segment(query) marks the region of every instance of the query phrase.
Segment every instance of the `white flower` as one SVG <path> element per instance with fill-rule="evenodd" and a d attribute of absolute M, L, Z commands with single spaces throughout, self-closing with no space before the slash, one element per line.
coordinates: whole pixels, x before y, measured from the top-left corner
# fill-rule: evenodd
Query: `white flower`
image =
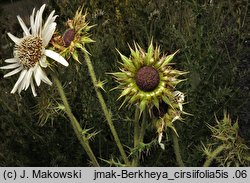
<path fill-rule="evenodd" d="M 20 16 L 16 16 L 23 30 L 24 34 L 23 38 L 18 38 L 10 33 L 7 34 L 15 44 L 14 53 L 14 58 L 6 59 L 5 62 L 10 64 L 6 66 L 0 67 L 2 69 L 15 69 L 10 72 L 4 75 L 4 77 L 8 77 L 21 72 L 19 77 L 12 90 L 11 93 L 15 93 L 17 90 L 19 94 L 22 90 L 26 90 L 30 85 L 34 96 L 36 96 L 36 93 L 33 79 L 35 79 L 36 85 L 39 86 L 42 81 L 48 85 L 52 85 L 52 83 L 46 75 L 42 68 L 46 68 L 47 66 L 46 56 L 60 63 L 65 66 L 68 66 L 68 62 L 64 58 L 54 51 L 48 50 L 46 48 L 50 41 L 56 28 L 55 20 L 58 15 L 54 15 L 55 11 L 52 11 L 45 22 L 43 22 L 42 15 L 46 5 L 44 4 L 40 9 L 35 12 L 34 8 L 32 14 L 30 17 L 30 28 L 27 28 Z"/>
<path fill-rule="evenodd" d="M 159 128 L 158 142 L 159 146 L 160 144 L 161 149 L 165 150 L 165 146 L 162 142 L 163 135 L 164 125 L 164 121 L 162 121 L 162 124 L 160 130 Z"/>
<path fill-rule="evenodd" d="M 179 91 L 174 91 L 173 94 L 175 98 L 176 102 L 177 101 L 180 111 L 183 111 L 183 106 L 182 105 L 185 99 L 185 97 L 184 93 L 183 93 Z"/>

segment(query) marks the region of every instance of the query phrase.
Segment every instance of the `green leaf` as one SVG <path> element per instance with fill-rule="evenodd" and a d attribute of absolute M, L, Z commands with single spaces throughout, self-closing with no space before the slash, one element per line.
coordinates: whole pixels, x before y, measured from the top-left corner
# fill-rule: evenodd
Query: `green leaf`
<path fill-rule="evenodd" d="M 95 41 L 88 37 L 82 37 L 81 40 L 83 43 L 91 43 L 95 42 Z"/>
<path fill-rule="evenodd" d="M 145 109 L 148 103 L 148 101 L 144 99 L 141 101 L 140 102 L 140 106 L 139 104 L 140 112 L 140 116 L 141 114 Z"/>
<path fill-rule="evenodd" d="M 149 44 L 148 50 L 146 54 L 146 65 L 150 65 L 150 61 L 153 55 L 153 44 L 151 40 L 150 46 Z"/>
<path fill-rule="evenodd" d="M 153 100 L 154 105 L 159 111 L 159 101 L 157 97 L 154 97 Z"/>
<path fill-rule="evenodd" d="M 128 58 L 119 52 L 120 51 L 116 49 L 120 56 L 124 64 L 122 65 L 130 71 L 133 72 L 137 71 L 136 70 L 135 66 L 134 66 L 132 61 Z"/>
<path fill-rule="evenodd" d="M 163 95 L 162 98 L 163 101 L 174 109 L 174 108 L 171 102 L 168 97 Z"/>
<path fill-rule="evenodd" d="M 75 49 L 72 55 L 73 59 L 80 63 L 81 65 L 81 62 L 79 60 L 77 49 L 76 51 Z"/>
<path fill-rule="evenodd" d="M 129 94 L 131 92 L 131 88 L 130 87 L 125 89 L 124 89 L 121 94 L 117 100 L 118 100 L 124 96 Z"/>

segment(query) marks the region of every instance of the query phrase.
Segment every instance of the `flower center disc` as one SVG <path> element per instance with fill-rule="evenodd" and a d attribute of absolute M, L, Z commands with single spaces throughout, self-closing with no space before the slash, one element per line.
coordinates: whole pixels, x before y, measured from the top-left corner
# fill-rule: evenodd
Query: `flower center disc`
<path fill-rule="evenodd" d="M 141 68 L 140 68 L 137 73 L 136 76 L 136 83 L 138 87 L 142 90 L 146 92 L 152 91 L 159 85 L 160 79 L 158 71 L 153 67 L 149 66 L 145 66 Z"/>
<path fill-rule="evenodd" d="M 64 42 L 66 47 L 69 47 L 72 41 L 74 40 L 75 36 L 75 31 L 72 29 L 70 29 L 66 31 L 63 37 Z"/>
<path fill-rule="evenodd" d="M 29 68 L 34 67 L 37 62 L 41 59 L 42 53 L 42 42 L 41 38 L 32 36 L 30 36 L 25 38 L 24 38 L 20 44 L 16 47 L 16 51 L 17 57 L 18 57 L 20 62 L 25 68 Z"/>

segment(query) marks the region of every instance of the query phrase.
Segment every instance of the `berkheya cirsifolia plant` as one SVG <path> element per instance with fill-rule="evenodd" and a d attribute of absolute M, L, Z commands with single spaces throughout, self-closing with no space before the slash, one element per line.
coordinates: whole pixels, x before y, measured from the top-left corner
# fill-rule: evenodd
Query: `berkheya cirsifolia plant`
<path fill-rule="evenodd" d="M 227 112 L 224 112 L 224 116 L 222 120 L 218 120 L 216 116 L 216 125 L 212 126 L 212 125 L 207 124 L 208 128 L 212 131 L 212 137 L 207 145 L 203 145 L 203 149 L 202 147 L 203 152 L 206 157 L 206 161 L 205 161 L 203 166 L 206 167 L 210 166 L 214 163 L 222 167 L 228 167 L 232 166 L 236 167 L 241 166 L 247 166 L 250 161 L 250 157 L 249 148 L 246 144 L 244 140 L 239 134 L 239 130 L 238 119 L 233 124 L 232 120 Z"/>
<path fill-rule="evenodd" d="M 3 76 L 8 77 L 21 72 L 11 92 L 12 93 L 18 91 L 19 95 L 23 90 L 27 90 L 30 85 L 34 96 L 37 96 L 35 84 L 40 87 L 41 81 L 49 85 L 53 85 L 51 81 L 46 75 L 45 70 L 50 73 L 62 100 L 63 105 L 58 106 L 58 109 L 63 109 L 68 116 L 78 139 L 89 157 L 93 166 L 99 166 L 95 156 L 89 144 L 89 140 L 96 133 L 88 133 L 89 129 L 82 129 L 78 121 L 73 114 L 67 100 L 61 83 L 58 78 L 54 68 L 55 64 L 46 58 L 48 57 L 66 66 L 70 65 L 63 56 L 67 56 L 50 47 L 49 44 L 52 40 L 56 29 L 56 24 L 55 20 L 57 16 L 54 11 L 51 12 L 46 20 L 43 20 L 43 13 L 46 6 L 44 3 L 37 12 L 34 8 L 30 18 L 30 27 L 28 28 L 20 16 L 17 17 L 23 31 L 23 38 L 18 38 L 10 33 L 7 34 L 15 44 L 14 51 L 14 57 L 4 61 L 10 65 L 1 67 L 1 69 L 15 69 Z M 72 27 L 78 36 L 81 38 L 83 32 L 85 33 L 90 28 L 83 18 L 83 21 L 78 21 L 86 15 L 82 15 L 82 11 L 77 11 L 73 24 L 78 26 Z M 66 49 L 66 52 L 74 54 L 75 53 L 71 50 Z M 67 41 L 63 42 L 67 48 Z M 82 43 L 82 39 L 77 41 Z M 90 42 L 88 40 L 82 44 Z"/>
<path fill-rule="evenodd" d="M 146 52 L 138 44 L 134 43 L 134 49 L 130 47 L 131 56 L 127 57 L 118 51 L 121 58 L 121 63 L 120 72 L 111 73 L 115 78 L 118 83 L 117 89 L 123 90 L 118 98 L 125 98 L 121 106 L 126 105 L 126 107 L 134 107 L 135 111 L 134 128 L 134 145 L 130 150 L 129 154 L 126 153 L 114 126 L 111 114 L 103 98 L 101 90 L 104 86 L 104 82 L 97 79 L 93 66 L 90 59 L 90 55 L 85 46 L 86 44 L 94 42 L 90 37 L 89 31 L 92 28 L 86 20 L 87 12 L 83 13 L 82 8 L 78 9 L 73 19 L 67 20 L 66 32 L 62 35 L 56 31 L 55 12 L 53 10 L 45 21 L 43 19 L 43 13 L 45 5 L 35 12 L 35 8 L 30 18 L 30 29 L 25 25 L 22 19 L 18 15 L 18 20 L 23 30 L 24 34 L 24 38 L 18 38 L 8 32 L 9 37 L 15 42 L 14 53 L 14 58 L 4 60 L 10 65 L 1 67 L 1 69 L 15 69 L 4 76 L 7 77 L 21 72 L 19 77 L 11 93 L 20 92 L 28 89 L 30 85 L 34 96 L 37 96 L 33 79 L 38 87 L 42 81 L 52 86 L 52 83 L 45 73 L 45 70 L 49 72 L 60 96 L 62 102 L 57 108 L 63 110 L 67 115 L 70 121 L 76 136 L 88 155 L 93 166 L 99 166 L 97 159 L 89 144 L 89 140 L 96 135 L 96 132 L 90 132 L 90 129 L 83 129 L 71 110 L 61 82 L 58 78 L 58 73 L 53 69 L 55 66 L 48 57 L 60 63 L 65 66 L 69 66 L 67 60 L 72 59 L 80 63 L 79 54 L 83 54 L 92 82 L 105 117 L 120 153 L 122 158 L 123 162 L 105 161 L 109 163 L 115 163 L 116 166 L 140 166 L 141 152 L 146 151 L 148 146 L 143 143 L 146 128 L 150 128 L 153 126 L 158 134 L 152 143 L 159 144 L 159 148 L 166 149 L 162 140 L 168 128 L 171 129 L 174 150 L 176 155 L 176 159 L 179 166 L 184 166 L 181 156 L 178 140 L 178 133 L 174 124 L 178 121 L 182 121 L 182 114 L 189 114 L 183 111 L 184 95 L 181 91 L 176 90 L 176 85 L 185 80 L 178 78 L 187 73 L 173 68 L 171 62 L 178 51 L 168 55 L 161 54 L 159 46 L 154 47 L 152 40 Z"/>
<path fill-rule="evenodd" d="M 184 93 L 180 92 L 175 89 L 177 84 L 185 80 L 186 79 L 178 79 L 178 77 L 187 73 L 187 72 L 180 71 L 175 69 L 171 66 L 171 62 L 178 51 L 168 55 L 162 55 L 158 46 L 154 48 L 152 40 L 146 52 L 138 44 L 134 43 L 134 49 L 130 48 L 131 55 L 128 58 L 119 52 L 122 61 L 120 64 L 120 72 L 112 73 L 119 84 L 116 88 L 123 90 L 119 98 L 125 98 L 121 106 L 126 104 L 127 108 L 131 106 L 135 107 L 134 134 L 134 148 L 132 148 L 131 153 L 133 158 L 132 163 L 133 166 L 139 166 L 139 159 L 141 156 L 141 152 L 147 151 L 148 146 L 143 143 L 146 127 L 151 123 L 154 125 L 158 134 L 158 142 L 161 148 L 165 150 L 165 146 L 162 142 L 163 134 L 169 126 L 173 131 L 172 135 L 177 162 L 180 166 L 184 166 L 181 156 L 177 137 L 178 135 L 174 124 L 177 120 L 181 120 L 181 114 L 188 114 L 183 111 L 184 97 Z M 139 122 L 141 117 L 142 119 L 141 126 Z"/>

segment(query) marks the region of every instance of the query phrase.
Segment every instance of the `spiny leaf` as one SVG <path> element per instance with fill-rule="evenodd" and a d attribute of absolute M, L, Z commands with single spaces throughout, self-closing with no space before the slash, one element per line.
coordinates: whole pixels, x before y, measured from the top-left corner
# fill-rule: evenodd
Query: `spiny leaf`
<path fill-rule="evenodd" d="M 130 71 L 135 72 L 136 69 L 131 60 L 122 54 L 120 53 L 118 49 L 116 49 L 120 56 L 124 64 L 122 65 Z"/>
<path fill-rule="evenodd" d="M 153 55 L 153 44 L 151 40 L 150 46 L 149 44 L 148 50 L 146 54 L 146 65 L 149 65 L 150 63 L 150 61 Z"/>
<path fill-rule="evenodd" d="M 140 106 L 139 104 L 140 112 L 140 117 L 142 113 L 145 109 L 148 103 L 148 101 L 144 99 L 145 100 L 140 101 Z"/>
<path fill-rule="evenodd" d="M 95 42 L 95 41 L 88 37 L 82 37 L 81 40 L 83 43 L 90 43 Z"/>
<path fill-rule="evenodd" d="M 81 64 L 81 62 L 79 60 L 77 49 L 76 51 L 75 49 L 72 55 L 73 59 L 77 61 L 77 62 Z"/>
<path fill-rule="evenodd" d="M 166 66 L 167 64 L 171 62 L 174 57 L 179 51 L 178 49 L 177 51 L 172 54 L 167 56 L 161 66 L 162 67 Z"/>
<path fill-rule="evenodd" d="M 106 92 L 105 88 L 104 90 L 104 85 L 108 82 L 106 81 L 101 81 L 99 79 L 95 85 L 96 87 L 100 88 L 104 91 Z"/>
<path fill-rule="evenodd" d="M 131 92 L 131 88 L 129 87 L 125 89 L 124 89 L 121 94 L 118 98 L 117 100 L 118 100 L 124 96 L 127 95 Z"/>

